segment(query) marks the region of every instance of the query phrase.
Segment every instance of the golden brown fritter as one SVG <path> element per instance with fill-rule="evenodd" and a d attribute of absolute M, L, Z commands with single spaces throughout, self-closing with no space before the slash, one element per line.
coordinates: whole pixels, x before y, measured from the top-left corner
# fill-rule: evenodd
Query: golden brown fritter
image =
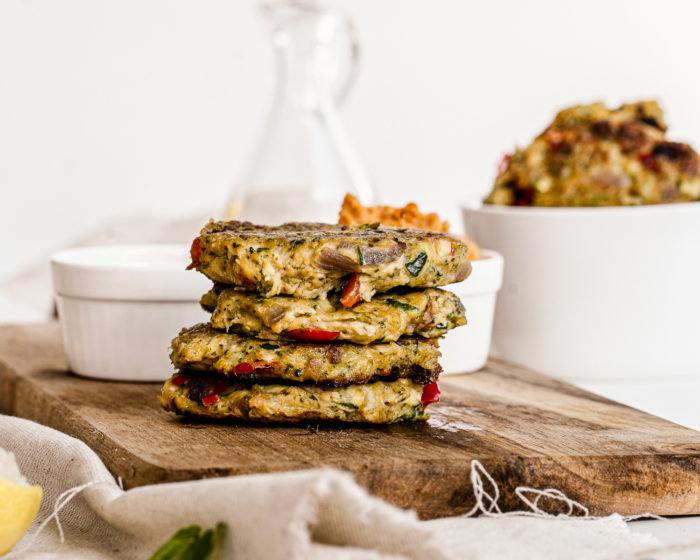
<path fill-rule="evenodd" d="M 193 266 L 216 282 L 239 286 L 268 297 L 283 294 L 306 298 L 321 297 L 332 291 L 340 292 L 345 289 L 353 275 L 359 283 L 358 297 L 368 302 L 375 292 L 383 292 L 399 286 L 420 287 L 437 287 L 465 279 L 472 269 L 467 259 L 467 246 L 458 239 L 447 234 L 419 230 L 381 227 L 377 224 L 350 226 L 310 223 L 291 223 L 275 227 L 254 225 L 247 222 L 212 222 L 201 231 L 192 248 Z"/>
<path fill-rule="evenodd" d="M 466 324 L 463 305 L 454 293 L 436 288 L 429 288 L 422 290 L 398 291 L 375 295 L 370 302 L 361 301 L 348 310 L 342 306 L 337 295 L 326 298 L 307 299 L 281 295 L 267 298 L 250 292 L 219 286 L 204 295 L 201 301 L 203 307 L 212 313 L 211 324 L 214 328 L 267 340 L 295 340 L 295 333 L 300 329 L 338 333 L 332 339 L 362 344 L 394 341 L 403 336 L 419 336 L 427 338 L 436 338 L 445 335 L 450 329 Z"/>
<path fill-rule="evenodd" d="M 422 403 L 423 386 L 406 379 L 400 379 L 390 382 L 378 382 L 362 385 L 351 385 L 340 388 L 331 388 L 308 384 L 295 385 L 275 383 L 271 384 L 246 384 L 234 381 L 178 374 L 165 382 L 159 400 L 165 409 L 179 414 L 220 419 L 225 418 L 272 422 L 327 421 L 374 423 L 385 424 L 408 420 L 423 420 L 428 418 Z"/>
<path fill-rule="evenodd" d="M 494 188 L 485 201 L 489 204 L 527 206 L 615 206 L 700 201 L 700 156 L 687 144 L 666 140 L 666 127 L 661 110 L 655 100 L 632 104 L 626 104 L 612 111 L 601 103 L 565 109 L 558 114 L 553 123 L 526 148 L 505 157 L 501 164 Z"/>
<path fill-rule="evenodd" d="M 242 379 L 274 378 L 302 382 L 311 382 L 334 386 L 366 383 L 378 377 L 405 377 L 414 379 L 417 383 L 428 384 L 434 381 L 441 370 L 438 361 L 440 353 L 434 340 L 415 337 L 368 345 L 360 345 L 344 342 L 313 343 L 269 341 L 217 331 L 207 324 L 200 324 L 182 331 L 171 343 L 171 360 L 177 369 L 191 369 L 221 374 Z"/>

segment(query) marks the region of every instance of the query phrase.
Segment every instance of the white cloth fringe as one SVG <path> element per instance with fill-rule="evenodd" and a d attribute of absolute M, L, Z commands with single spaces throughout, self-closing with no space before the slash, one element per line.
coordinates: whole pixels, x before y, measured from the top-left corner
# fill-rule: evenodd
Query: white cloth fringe
<path fill-rule="evenodd" d="M 58 496 L 54 504 L 54 508 L 51 514 L 44 519 L 27 541 L 18 549 L 13 550 L 14 554 L 20 554 L 29 550 L 37 538 L 51 521 L 55 520 L 59 536 L 59 540 L 62 545 L 65 541 L 65 537 L 62 525 L 59 518 L 60 511 L 66 506 L 81 492 L 87 488 L 100 484 L 104 484 L 104 482 L 91 481 L 68 489 Z"/>
<path fill-rule="evenodd" d="M 500 493 L 497 483 L 485 468 L 480 461 L 473 459 L 471 463 L 471 470 L 470 477 L 476 502 L 474 506 L 464 517 L 471 517 L 477 515 L 483 515 L 489 517 L 508 517 L 513 516 L 547 518 L 553 517 L 560 518 L 576 517 L 578 519 L 587 519 L 591 520 L 600 519 L 600 517 L 590 515 L 589 509 L 580 503 L 568 497 L 558 489 L 551 488 L 543 490 L 520 486 L 515 489 L 515 493 L 518 497 L 530 510 L 502 512 L 498 504 Z M 543 497 L 566 504 L 568 511 L 564 513 L 552 514 L 542 509 L 538 504 Z M 665 518 L 649 513 L 621 517 L 626 521 L 641 519 L 650 519 L 665 520 Z M 484 477 L 492 489 L 492 494 L 485 488 Z M 535 498 L 529 498 L 530 494 Z"/>

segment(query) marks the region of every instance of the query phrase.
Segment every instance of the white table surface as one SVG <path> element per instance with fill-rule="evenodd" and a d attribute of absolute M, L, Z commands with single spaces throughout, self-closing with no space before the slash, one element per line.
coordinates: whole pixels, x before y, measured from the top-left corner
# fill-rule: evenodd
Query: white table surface
<path fill-rule="evenodd" d="M 700 374 L 695 378 L 615 382 L 578 382 L 577 385 L 587 390 L 690 428 L 700 431 Z M 700 515 L 687 517 L 671 518 L 666 521 L 650 520 L 636 521 L 629 524 L 633 531 L 653 533 L 664 544 L 682 547 L 684 543 L 695 542 L 696 546 L 688 550 L 682 549 L 660 553 L 658 558 L 673 560 L 700 560 Z M 700 488 L 696 488 L 695 492 L 700 493 Z"/>
<path fill-rule="evenodd" d="M 610 382 L 578 382 L 577 385 L 589 391 L 666 419 L 681 425 L 700 431 L 700 372 L 696 378 L 683 378 L 640 381 Z"/>

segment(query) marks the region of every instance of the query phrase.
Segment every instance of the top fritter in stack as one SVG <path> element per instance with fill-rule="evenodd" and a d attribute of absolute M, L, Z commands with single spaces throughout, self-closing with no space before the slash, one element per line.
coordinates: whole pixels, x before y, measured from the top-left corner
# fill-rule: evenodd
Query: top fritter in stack
<path fill-rule="evenodd" d="M 436 381 L 439 374 L 437 339 L 451 329 L 466 323 L 463 305 L 453 293 L 435 288 L 465 279 L 471 270 L 465 244 L 453 236 L 420 230 L 381 227 L 377 224 L 350 226 L 309 223 L 293 223 L 272 227 L 234 221 L 209 223 L 192 245 L 192 265 L 216 283 L 200 302 L 212 314 L 211 322 L 184 329 L 172 342 L 171 359 L 180 372 L 165 383 L 160 400 L 165 408 L 178 413 L 210 417 L 227 417 L 260 421 L 325 420 L 380 423 L 426 419 L 425 406 L 439 397 Z"/>

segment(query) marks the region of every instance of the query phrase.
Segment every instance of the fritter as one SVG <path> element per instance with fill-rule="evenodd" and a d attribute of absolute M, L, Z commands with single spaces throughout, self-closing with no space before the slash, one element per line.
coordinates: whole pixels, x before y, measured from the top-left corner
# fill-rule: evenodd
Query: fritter
<path fill-rule="evenodd" d="M 435 288 L 379 294 L 368 302 L 361 302 L 348 309 L 343 306 L 338 295 L 332 295 L 328 298 L 311 299 L 280 295 L 267 298 L 237 289 L 219 287 L 213 289 L 202 297 L 201 303 L 206 310 L 212 312 L 211 327 L 268 340 L 304 340 L 325 339 L 342 340 L 359 344 L 394 341 L 403 336 L 415 335 L 427 338 L 440 337 L 453 328 L 466 324 L 463 305 L 454 293 Z"/>
<path fill-rule="evenodd" d="M 494 188 L 485 202 L 491 204 L 525 206 L 614 206 L 696 201 L 700 199 L 700 156 L 687 144 L 668 141 L 662 111 L 655 101 L 623 105 L 611 111 L 601 103 L 574 107 L 561 111 L 550 126 L 524 150 L 519 149 L 502 161 Z"/>
<path fill-rule="evenodd" d="M 192 244 L 192 265 L 215 282 L 239 286 L 267 297 L 284 294 L 307 298 L 324 296 L 331 291 L 342 292 L 344 305 L 348 308 L 361 299 L 368 302 L 376 291 L 383 292 L 399 286 L 418 287 L 435 287 L 464 280 L 472 270 L 467 255 L 467 246 L 460 240 L 447 234 L 420 230 L 382 227 L 378 223 L 359 226 L 345 226 L 315 223 L 290 223 L 275 227 L 256 225 L 246 222 L 215 222 L 211 221 Z"/>
<path fill-rule="evenodd" d="M 331 421 L 377 423 L 390 423 L 406 420 L 422 420 L 427 418 L 422 401 L 424 387 L 407 379 L 400 379 L 390 382 L 378 382 L 362 385 L 351 385 L 340 388 L 330 388 L 308 384 L 297 385 L 285 384 L 248 384 L 220 378 L 190 376 L 178 374 L 165 382 L 159 400 L 165 409 L 179 414 L 213 418 L 230 418 L 257 421 L 290 422 L 309 421 Z"/>
<path fill-rule="evenodd" d="M 217 331 L 207 324 L 200 324 L 182 331 L 171 343 L 171 359 L 176 369 L 190 369 L 202 371 L 214 371 L 228 376 L 246 379 L 274 378 L 303 382 L 310 382 L 333 386 L 366 383 L 376 378 L 392 377 L 409 378 L 420 384 L 431 384 L 441 371 L 438 361 L 440 353 L 434 340 L 416 337 L 368 345 L 360 345 L 344 342 L 311 343 L 293 342 L 274 342 Z"/>

